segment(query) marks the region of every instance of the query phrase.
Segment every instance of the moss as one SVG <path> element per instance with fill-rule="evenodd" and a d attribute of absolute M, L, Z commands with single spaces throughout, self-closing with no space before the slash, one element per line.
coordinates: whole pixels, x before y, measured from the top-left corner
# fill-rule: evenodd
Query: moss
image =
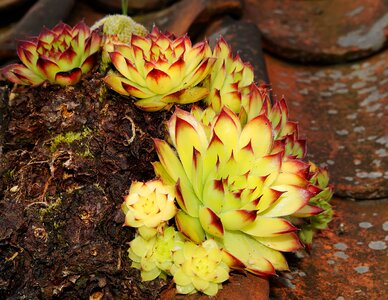
<path fill-rule="evenodd" d="M 77 156 L 78 155 L 85 158 L 94 158 L 94 156 L 91 152 L 89 147 L 86 144 L 86 150 L 82 152 L 77 152 Z"/>
<path fill-rule="evenodd" d="M 75 132 L 69 131 L 71 132 L 62 133 L 58 135 L 52 139 L 50 147 L 50 150 L 53 154 L 57 149 L 58 145 L 62 143 L 70 144 L 74 142 L 75 141 L 80 140 L 90 135 L 91 131 L 89 128 L 85 128 L 82 132 Z"/>
<path fill-rule="evenodd" d="M 47 207 L 43 208 L 40 209 L 40 215 L 41 221 L 43 221 L 45 216 L 49 215 L 57 211 L 59 207 L 62 203 L 62 201 L 60 197 L 58 197 L 55 201 L 55 202 L 50 203 Z"/>
<path fill-rule="evenodd" d="M 40 212 L 40 221 L 44 224 L 46 229 L 48 233 L 49 240 L 53 243 L 57 244 L 61 247 L 67 247 L 67 242 L 62 233 L 64 226 L 66 226 L 66 222 L 60 218 L 62 214 L 61 211 L 62 200 L 59 196 L 55 201 L 48 205 L 47 207 L 40 209 L 39 214 Z"/>
<path fill-rule="evenodd" d="M 4 173 L 3 177 L 6 181 L 14 179 L 13 178 L 13 176 L 16 168 L 12 168 L 14 169 L 9 169 Z"/>

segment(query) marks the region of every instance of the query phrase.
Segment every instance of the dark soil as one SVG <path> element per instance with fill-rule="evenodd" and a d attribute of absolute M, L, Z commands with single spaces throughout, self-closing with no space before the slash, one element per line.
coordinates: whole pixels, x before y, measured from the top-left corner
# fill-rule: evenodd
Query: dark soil
<path fill-rule="evenodd" d="M 145 113 L 137 109 L 131 100 L 106 89 L 100 75 L 96 74 L 88 77 L 74 87 L 45 86 L 37 87 L 15 87 L 2 83 L 0 87 L 0 111 L 3 115 L 0 140 L 0 299 L 89 299 L 155 299 L 167 282 L 159 280 L 146 283 L 141 282 L 139 272 L 130 268 L 131 262 L 127 256 L 128 242 L 133 238 L 134 230 L 123 226 L 124 217 L 119 207 L 133 180 L 148 180 L 154 176 L 151 162 L 157 159 L 152 139 L 165 137 L 165 122 L 170 112 Z"/>

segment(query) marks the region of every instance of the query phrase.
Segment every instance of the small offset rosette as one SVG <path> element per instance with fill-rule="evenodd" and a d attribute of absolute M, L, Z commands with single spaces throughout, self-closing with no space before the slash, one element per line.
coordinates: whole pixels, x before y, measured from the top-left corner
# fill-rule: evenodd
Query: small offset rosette
<path fill-rule="evenodd" d="M 165 185 L 159 180 L 154 180 L 143 183 L 135 181 L 133 182 L 122 206 L 122 210 L 125 215 L 125 225 L 137 228 L 139 232 L 145 239 L 149 239 L 155 236 L 158 232 L 162 232 L 163 228 L 167 221 L 174 217 L 176 213 L 175 199 L 173 187 Z"/>

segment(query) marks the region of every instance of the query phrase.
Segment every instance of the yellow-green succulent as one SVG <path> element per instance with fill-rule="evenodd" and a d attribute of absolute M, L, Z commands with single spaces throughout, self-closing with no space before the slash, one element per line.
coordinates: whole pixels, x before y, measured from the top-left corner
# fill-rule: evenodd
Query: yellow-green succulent
<path fill-rule="evenodd" d="M 150 234 L 139 226 L 139 233 L 131 245 L 130 255 L 135 267 L 141 270 L 143 278 L 155 278 L 156 274 L 173 275 L 178 293 L 187 294 L 199 291 L 211 296 L 215 295 L 223 282 L 229 278 L 229 269 L 244 269 L 255 274 L 266 275 L 275 274 L 276 270 L 288 270 L 288 265 L 282 253 L 292 251 L 310 243 L 314 232 L 326 227 L 333 214 L 329 202 L 332 195 L 332 188 L 328 183 L 327 171 L 305 161 L 306 150 L 305 141 L 298 136 L 298 123 L 289 120 L 287 104 L 284 99 L 271 103 L 267 87 L 257 85 L 254 81 L 252 66 L 233 56 L 230 48 L 222 38 L 210 54 L 206 44 L 192 47 L 186 36 L 176 40 L 154 31 L 144 38 L 132 37 L 130 46 L 115 45 L 111 56 L 113 64 L 121 74 L 110 74 L 104 80 L 122 95 L 131 95 L 139 99 L 135 104 L 145 110 L 152 111 L 170 108 L 173 103 L 184 104 L 204 99 L 206 107 L 193 105 L 190 112 L 177 108 L 168 122 L 168 136 L 166 140 L 155 139 L 155 147 L 159 160 L 153 164 L 157 180 L 172 189 L 178 207 L 175 216 L 175 225 L 180 233 L 178 243 L 174 237 L 174 250 L 168 251 L 164 259 L 165 265 L 155 264 L 155 244 L 162 239 L 168 248 L 172 245 L 163 229 L 168 224 L 168 220 L 162 221 L 162 227 Z M 179 56 L 181 61 L 192 62 L 192 56 L 189 60 L 186 51 L 199 54 L 194 65 L 185 65 L 186 71 L 179 76 L 173 70 Z M 202 69 L 199 74 L 193 76 L 192 71 Z M 159 79 L 152 78 L 158 72 Z"/>
<path fill-rule="evenodd" d="M 186 35 L 176 39 L 171 35 L 161 33 L 155 26 L 151 33 L 143 37 L 133 34 L 129 44 L 113 44 L 113 50 L 109 53 L 112 62 L 117 71 L 109 74 L 104 79 L 108 86 L 120 94 L 137 98 L 136 105 L 140 108 L 147 111 L 155 111 L 170 108 L 173 103 L 186 104 L 202 100 L 208 93 L 208 89 L 199 85 L 208 74 L 214 62 L 210 47 L 207 42 L 201 42 L 192 46 L 190 39 Z"/>
<path fill-rule="evenodd" d="M 166 141 L 155 139 L 155 145 L 160 161 L 154 164 L 156 172 L 166 184 L 175 185 L 176 200 L 181 210 L 176 216 L 177 227 L 186 236 L 198 244 L 208 238 L 214 238 L 229 255 L 231 267 L 243 264 L 247 270 L 256 273 L 274 274 L 275 269 L 284 270 L 288 268 L 286 261 L 280 251 L 293 251 L 301 246 L 295 228 L 286 218 L 303 208 L 314 194 L 308 188 L 310 184 L 307 177 L 309 164 L 291 156 L 284 156 L 284 150 L 273 154 L 274 132 L 270 121 L 264 114 L 250 120 L 243 128 L 237 115 L 230 110 L 224 107 L 211 123 L 210 134 L 202 123 L 191 114 L 177 108 L 168 124 L 169 132 L 175 152 Z"/>
<path fill-rule="evenodd" d="M 132 261 L 132 267 L 139 269 L 141 272 L 141 276 L 142 280 L 147 281 L 152 280 L 159 276 L 171 275 L 171 269 L 173 265 L 173 254 L 184 247 L 184 238 L 181 233 L 176 231 L 173 227 L 164 227 L 162 232 L 148 240 L 143 238 L 141 235 L 137 235 L 130 243 L 130 247 L 127 254 Z"/>
<path fill-rule="evenodd" d="M 222 286 L 221 283 L 229 279 L 229 268 L 222 259 L 222 252 L 217 243 L 213 239 L 209 239 L 198 245 L 190 241 L 186 241 L 181 249 L 173 253 L 173 266 L 171 267 L 171 271 L 176 287 L 178 293 L 185 294 L 189 294 L 200 291 L 209 296 L 214 296 Z"/>
<path fill-rule="evenodd" d="M 177 211 L 174 198 L 175 198 L 173 187 L 164 184 L 159 180 L 153 180 L 144 183 L 135 181 L 133 182 L 122 206 L 122 210 L 125 215 L 125 225 L 137 228 L 142 236 L 146 239 L 149 239 L 155 236 L 161 229 L 167 221 L 174 217 Z"/>
<path fill-rule="evenodd" d="M 241 107 L 241 94 L 245 88 L 249 87 L 253 83 L 254 77 L 253 69 L 251 65 L 243 62 L 239 56 L 233 57 L 233 54 L 229 46 L 222 37 L 220 38 L 215 47 L 212 55 L 217 59 L 210 73 L 210 76 L 205 81 L 204 86 L 209 87 L 209 95 L 204 99 L 207 105 L 217 112 L 220 112 L 223 106 L 226 106 L 234 112 L 239 114 Z"/>
<path fill-rule="evenodd" d="M 325 229 L 330 221 L 332 220 L 333 215 L 333 211 L 332 207 L 329 203 L 333 195 L 333 186 L 329 184 L 329 179 L 327 170 L 316 166 L 313 162 L 309 162 L 309 169 L 310 177 L 309 181 L 311 184 L 310 188 L 314 190 L 314 195 L 303 209 L 291 216 L 290 220 L 300 228 L 298 232 L 300 238 L 303 243 L 309 246 L 312 242 L 313 237 L 316 231 Z"/>

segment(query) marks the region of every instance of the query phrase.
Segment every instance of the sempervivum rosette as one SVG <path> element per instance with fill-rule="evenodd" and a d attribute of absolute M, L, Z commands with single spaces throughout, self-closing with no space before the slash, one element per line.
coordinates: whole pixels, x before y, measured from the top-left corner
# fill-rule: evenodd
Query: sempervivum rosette
<path fill-rule="evenodd" d="M 217 43 L 213 52 L 213 56 L 217 59 L 209 76 L 206 80 L 204 85 L 209 88 L 209 94 L 205 99 L 205 101 L 214 111 L 219 112 L 223 106 L 228 106 L 234 113 L 239 113 L 241 108 L 241 99 L 243 91 L 253 83 L 254 77 L 253 69 L 251 65 L 243 62 L 239 56 L 234 57 L 230 48 L 222 37 Z"/>
<path fill-rule="evenodd" d="M 112 89 L 123 95 L 132 96 L 139 99 L 135 104 L 140 108 L 147 111 L 153 111 L 170 108 L 173 103 L 187 104 L 201 100 L 208 94 L 208 89 L 197 85 L 208 75 L 214 61 L 211 57 L 211 50 L 207 42 L 202 42 L 192 46 L 190 39 L 186 36 L 175 39 L 170 35 L 162 34 L 155 26 L 151 33 L 143 37 L 132 34 L 129 44 L 115 44 L 110 55 L 111 60 L 118 73 L 111 73 L 106 76 L 105 81 Z"/>
<path fill-rule="evenodd" d="M 177 109 L 169 122 L 169 133 L 176 152 L 164 140 L 155 140 L 156 148 L 160 161 L 154 164 L 156 172 L 167 184 L 175 184 L 177 203 L 181 209 L 176 216 L 177 228 L 193 241 L 199 243 L 210 237 L 215 239 L 225 251 L 225 256 L 230 266 L 239 268 L 243 266 L 249 271 L 256 273 L 274 274 L 275 269 L 284 270 L 288 268 L 286 261 L 280 251 L 293 251 L 301 246 L 295 228 L 286 218 L 304 207 L 313 195 L 307 178 L 309 165 L 291 156 L 284 156 L 284 150 L 273 154 L 274 132 L 270 121 L 264 114 L 250 120 L 243 128 L 236 114 L 227 108 L 223 108 L 213 121 L 208 134 L 204 125 L 190 113 Z"/>
<path fill-rule="evenodd" d="M 138 228 L 139 232 L 145 239 L 149 239 L 156 235 L 158 231 L 161 231 L 167 221 L 175 216 L 176 212 L 174 191 L 172 187 L 165 185 L 159 180 L 154 180 L 143 183 L 136 181 L 132 183 L 128 194 L 122 206 L 122 210 L 125 215 L 125 225 Z"/>
<path fill-rule="evenodd" d="M 73 28 L 66 24 L 61 23 L 51 29 L 45 28 L 38 37 L 23 41 L 19 43 L 17 50 L 18 55 L 23 64 L 13 64 L 5 67 L 2 71 L 3 76 L 12 82 L 25 85 L 38 85 L 46 81 L 52 84 L 69 85 L 75 84 L 80 80 L 82 75 L 90 71 L 97 61 L 96 53 L 100 50 L 101 44 L 101 37 L 96 31 L 92 31 L 84 22 L 80 22 Z"/>
<path fill-rule="evenodd" d="M 171 270 L 178 293 L 185 294 L 189 294 L 198 291 L 200 291 L 209 296 L 214 296 L 221 287 L 221 283 L 229 279 L 229 268 L 223 260 L 222 257 L 222 251 L 214 240 L 210 239 L 204 242 L 200 245 L 197 245 L 190 241 L 186 241 L 180 249 L 174 253 L 173 258 L 174 263 Z"/>
<path fill-rule="evenodd" d="M 310 200 L 308 204 L 299 211 L 295 213 L 291 216 L 290 220 L 300 228 L 299 235 L 302 242 L 308 246 L 312 243 L 313 237 L 317 231 L 325 229 L 333 216 L 333 210 L 329 202 L 333 195 L 333 186 L 329 182 L 329 178 L 327 170 L 317 166 L 313 163 L 309 161 L 310 184 L 311 184 L 310 188 L 315 190 L 315 195 Z"/>

